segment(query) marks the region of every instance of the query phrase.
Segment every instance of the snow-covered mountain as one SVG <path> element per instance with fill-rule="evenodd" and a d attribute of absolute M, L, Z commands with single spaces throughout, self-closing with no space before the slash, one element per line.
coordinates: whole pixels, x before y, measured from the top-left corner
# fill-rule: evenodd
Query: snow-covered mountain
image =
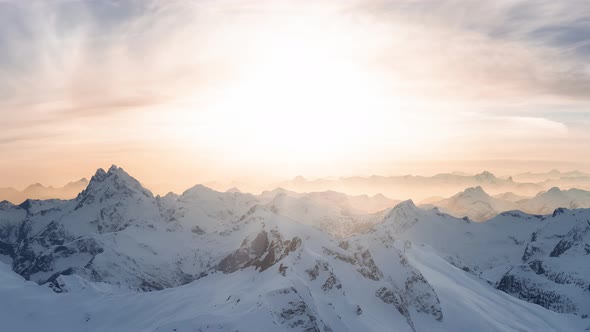
<path fill-rule="evenodd" d="M 510 192 L 505 192 L 507 193 L 496 194 L 498 195 L 493 195 L 494 198 L 506 201 L 515 203 L 519 201 L 525 200 L 531 198 L 527 196 L 518 195 L 514 193 Z"/>
<path fill-rule="evenodd" d="M 536 305 L 521 301 L 495 289 L 475 276 L 454 267 L 426 248 L 414 247 L 405 251 L 406 263 L 416 267 L 430 284 L 437 295 L 443 315 L 441 320 L 411 308 L 413 329 L 405 317 L 395 306 L 400 297 L 379 287 L 378 282 L 359 285 L 353 268 L 348 271 L 326 271 L 322 263 L 301 274 L 287 268 L 284 276 L 273 268 L 260 272 L 252 267 L 235 273 L 207 275 L 195 282 L 182 286 L 154 292 L 140 293 L 123 291 L 107 284 L 89 282 L 76 276 L 60 276 L 60 283 L 67 292 L 56 293 L 47 288 L 25 280 L 0 262 L 0 316 L 3 328 L 10 331 L 35 331 L 48 330 L 69 332 L 86 331 L 111 331 L 116 332 L 145 331 L 247 331 L 429 331 L 586 331 L 589 322 L 576 316 L 559 314 Z M 331 274 L 344 272 L 345 276 L 336 283 L 332 283 Z"/>
<path fill-rule="evenodd" d="M 323 179 L 309 180 L 302 177 L 297 177 L 290 181 L 281 182 L 275 185 L 298 192 L 334 190 L 352 195 L 361 194 L 374 194 L 381 193 L 389 197 L 412 198 L 416 200 L 424 200 L 433 196 L 439 196 L 448 197 L 466 188 L 480 186 L 490 194 L 498 194 L 511 191 L 520 195 L 531 196 L 546 188 L 543 184 L 514 181 L 512 177 L 500 178 L 487 171 L 473 175 L 469 175 L 458 173 L 445 173 L 432 176 L 418 176 L 414 175 L 394 176 L 348 177 L 334 179 Z"/>
<path fill-rule="evenodd" d="M 502 212 L 518 208 L 516 204 L 512 202 L 496 198 L 488 195 L 479 185 L 465 190 L 449 198 L 428 204 L 423 205 L 424 208 L 438 207 L 442 211 L 457 217 L 462 217 L 466 216 L 475 221 L 484 221 L 492 218 Z"/>
<path fill-rule="evenodd" d="M 259 196 L 259 200 L 276 213 L 309 225 L 317 227 L 339 237 L 344 237 L 364 232 L 382 220 L 387 210 L 396 205 L 399 201 L 391 200 L 382 195 L 377 195 L 370 197 L 366 195 L 358 196 L 351 196 L 331 191 L 306 193 L 302 194 L 280 189 L 276 189 L 268 192 L 264 192 Z"/>
<path fill-rule="evenodd" d="M 442 213 L 436 209 L 428 210 L 418 209 L 411 201 L 397 205 L 383 223 L 376 225 L 372 231 L 380 233 L 387 237 L 404 239 L 416 244 L 426 244 L 435 248 L 439 255 L 452 264 L 481 278 L 500 289 L 515 296 L 558 312 L 574 313 L 587 318 L 590 313 L 590 265 L 585 263 L 590 255 L 590 209 L 557 209 L 552 215 L 538 216 L 516 211 L 505 212 L 488 221 L 478 223 L 452 217 Z"/>
<path fill-rule="evenodd" d="M 561 190 L 556 187 L 554 187 L 545 192 L 542 192 L 530 199 L 521 201 L 519 205 L 522 210 L 529 213 L 546 214 L 552 213 L 556 209 L 561 207 L 570 209 L 583 208 L 590 208 L 590 191 L 577 189 Z"/>
<path fill-rule="evenodd" d="M 436 200 L 432 200 L 427 204 L 421 204 L 420 207 L 427 208 L 437 207 L 442 211 L 457 217 L 462 217 L 466 216 L 475 221 L 484 221 L 490 219 L 503 212 L 513 210 L 519 210 L 533 214 L 551 214 L 555 210 L 559 208 L 577 209 L 578 208 L 590 208 L 590 191 L 577 189 L 561 190 L 555 187 L 545 192 L 541 192 L 536 196 L 529 198 L 518 196 L 512 193 L 508 193 L 492 196 L 488 195 L 480 186 L 473 188 L 469 188 L 447 199 Z"/>
<path fill-rule="evenodd" d="M 522 213 L 506 213 L 484 223 L 474 223 L 433 210 L 418 209 L 410 200 L 373 214 L 381 197 L 372 202 L 332 192 L 300 194 L 279 190 L 256 196 L 236 191 L 219 192 L 198 185 L 178 195 L 155 196 L 119 167 L 113 166 L 107 171 L 99 169 L 84 190 L 73 200 L 28 200 L 19 205 L 0 203 L 0 319 L 10 330 L 113 331 L 250 331 L 275 330 L 322 331 L 434 331 L 479 330 L 502 331 L 582 331 L 590 326 L 590 321 L 581 318 L 590 312 L 587 301 L 590 279 L 587 269 L 589 210 L 558 210 L 553 216 L 533 216 Z M 515 297 L 546 307 L 552 311 L 520 300 Z"/>

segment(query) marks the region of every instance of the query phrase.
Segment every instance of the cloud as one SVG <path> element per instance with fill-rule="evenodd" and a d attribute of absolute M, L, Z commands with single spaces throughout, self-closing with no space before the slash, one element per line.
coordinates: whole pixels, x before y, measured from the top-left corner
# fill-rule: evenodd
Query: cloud
<path fill-rule="evenodd" d="M 184 11 L 180 6 L 174 7 L 172 3 L 152 1 L 70 1 L 22 2 L 0 2 L 0 92 L 3 101 L 0 105 L 0 112 L 9 112 L 16 107 L 24 115 L 35 116 L 39 115 L 38 109 L 43 107 L 42 116 L 52 113 L 65 119 L 77 117 L 123 111 L 137 107 L 169 102 L 214 81 L 218 75 L 222 75 L 223 67 L 216 68 L 215 60 L 209 61 L 200 57 L 200 53 L 196 51 L 195 39 L 206 32 L 191 22 L 198 17 L 196 10 Z"/>
<path fill-rule="evenodd" d="M 28 2 L 10 1 L 0 3 L 0 95 L 5 102 L 0 104 L 0 111 L 16 104 L 34 109 L 39 105 L 64 105 L 64 116 L 91 115 L 103 105 L 125 104 L 130 100 L 158 104 L 201 94 L 201 88 L 231 80 L 246 66 L 242 58 L 261 55 L 250 52 L 264 34 L 282 19 L 289 21 L 313 11 L 295 2 L 233 1 L 220 3 L 209 1 L 130 1 L 60 1 Z M 590 79 L 590 63 L 585 54 L 589 49 L 590 19 L 583 14 L 590 12 L 590 5 L 585 1 L 560 2 L 550 1 L 510 1 L 478 2 L 466 0 L 428 1 L 376 1 L 324 1 L 326 17 L 338 16 L 350 26 L 350 42 L 364 49 L 375 65 L 395 80 L 395 88 L 418 97 L 491 102 L 540 98 L 564 102 L 589 101 Z M 121 112 L 134 107 L 104 107 L 106 111 Z"/>
<path fill-rule="evenodd" d="M 444 0 L 440 1 L 379 1 L 359 2 L 355 10 L 371 14 L 376 21 L 391 23 L 390 37 L 391 49 L 383 55 L 383 62 L 420 90 L 459 98 L 472 98 L 489 100 L 494 98 L 513 99 L 540 98 L 565 102 L 590 101 L 590 60 L 586 53 L 590 48 L 590 4 L 586 1 L 495 1 Z"/>
<path fill-rule="evenodd" d="M 421 158 L 431 153 L 441 160 L 449 156 L 485 157 L 490 150 L 502 158 L 537 156 L 552 158 L 551 149 L 562 149 L 559 159 L 583 158 L 570 150 L 590 137 L 584 127 L 590 115 L 590 1 L 511 0 L 483 1 L 459 0 L 327 0 L 304 5 L 299 1 L 175 1 L 156 0 L 96 1 L 0 1 L 0 146 L 5 156 L 37 165 L 38 161 L 59 155 L 56 164 L 97 161 L 111 163 L 121 156 L 136 162 L 170 160 L 185 164 L 188 155 L 194 155 L 193 165 L 201 164 L 201 158 L 209 158 L 210 164 L 221 165 L 236 150 L 236 165 L 255 159 L 244 151 L 263 150 L 251 142 L 268 143 L 269 132 L 276 136 L 273 148 L 285 154 L 317 161 L 297 136 L 316 133 L 318 142 L 331 140 L 337 149 L 353 151 L 335 135 L 324 134 L 338 118 L 340 131 L 377 158 Z M 349 81 L 375 99 L 379 110 L 371 110 L 368 102 L 349 103 L 354 92 L 344 93 L 337 83 Z M 316 105 L 309 101 L 294 103 L 306 88 L 308 96 L 329 96 L 337 101 Z M 341 165 L 353 165 L 357 158 L 340 151 Z M 218 112 L 209 100 L 222 101 L 232 112 Z M 288 133 L 281 126 L 292 128 L 290 150 L 280 138 Z M 364 122 L 376 125 L 365 134 L 358 130 Z M 290 85 L 280 81 L 288 75 L 301 80 Z M 352 78 L 339 68 L 362 74 Z M 261 69 L 271 73 L 260 82 Z M 231 148 L 225 149 L 219 143 L 223 137 Z M 261 104 L 272 111 L 260 112 Z M 168 158 L 162 158 L 162 151 L 169 151 Z M 299 126 L 286 119 L 297 118 Z M 346 116 L 350 126 L 341 125 Z M 316 148 L 316 154 L 329 155 Z M 238 93 L 227 93 L 247 86 Z M 117 154 L 122 147 L 133 147 Z"/>

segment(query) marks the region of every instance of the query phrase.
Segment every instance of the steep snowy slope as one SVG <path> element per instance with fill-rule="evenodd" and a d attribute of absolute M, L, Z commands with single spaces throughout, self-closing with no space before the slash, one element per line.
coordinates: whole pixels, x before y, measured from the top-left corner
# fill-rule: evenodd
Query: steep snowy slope
<path fill-rule="evenodd" d="M 82 281 L 71 276 L 61 277 L 64 289 L 68 284 L 73 290 L 58 294 L 45 287 L 26 281 L 11 271 L 9 267 L 0 263 L 0 320 L 4 329 L 11 331 L 126 331 L 257 331 L 438 331 L 583 331 L 589 327 L 588 321 L 575 316 L 557 314 L 541 307 L 518 300 L 496 290 L 470 275 L 451 266 L 431 252 L 421 248 L 411 248 L 406 264 L 417 265 L 425 280 L 432 280 L 433 293 L 437 294 L 443 316 L 441 320 L 427 314 L 419 314 L 411 309 L 413 327 L 394 305 L 400 298 L 378 288 L 379 284 L 360 284 L 353 270 L 343 276 L 332 270 L 325 270 L 322 262 L 307 271 L 294 270 L 294 264 L 304 264 L 290 261 L 284 275 L 275 269 L 259 272 L 252 268 L 229 274 L 211 274 L 187 285 L 149 293 L 131 293 L 106 287 L 100 284 Z"/>
<path fill-rule="evenodd" d="M 440 298 L 442 309 L 448 319 L 444 330 L 453 331 L 585 331 L 589 326 L 587 320 L 572 320 L 570 315 L 563 315 L 549 311 L 541 307 L 520 301 L 508 295 L 500 292 L 477 277 L 453 267 L 438 256 L 432 248 L 413 246 L 406 251 L 410 262 L 420 270 L 426 279 L 430 281 Z"/>
<path fill-rule="evenodd" d="M 11 308 L 17 303 L 22 303 L 23 313 L 9 316 L 12 322 L 24 330 L 34 330 L 39 326 L 51 326 L 65 330 L 76 330 L 83 326 L 96 330 L 105 329 L 108 322 L 113 322 L 115 330 L 134 330 L 133 324 L 140 324 L 138 330 L 170 330 L 176 328 L 236 330 L 261 330 L 288 329 L 312 331 L 382 330 L 389 328 L 401 331 L 416 331 L 423 325 L 437 325 L 443 318 L 436 293 L 420 273 L 409 264 L 398 250 L 382 246 L 368 248 L 372 239 L 360 238 L 346 248 L 326 233 L 277 215 L 267 209 L 260 208 L 239 221 L 239 226 L 231 232 L 208 234 L 207 242 L 197 240 L 194 249 L 206 244 L 211 251 L 195 251 L 193 254 L 211 262 L 191 285 L 150 294 L 133 294 L 81 297 L 72 296 L 53 297 L 57 302 L 50 305 L 48 288 L 37 299 L 31 294 L 24 296 L 8 292 L 1 295 L 3 299 L 10 299 Z M 140 240 L 149 242 L 148 233 L 160 233 L 154 230 L 138 234 L 129 233 L 127 238 L 116 238 L 127 243 L 126 253 L 134 260 L 146 257 L 157 267 L 170 257 L 160 257 L 160 248 L 147 247 L 156 251 L 152 256 L 139 252 L 135 242 Z M 59 276 L 49 284 L 57 292 L 85 289 L 92 293 L 105 286 L 92 286 L 72 276 Z M 66 318 L 61 318 L 59 313 L 69 301 L 78 302 L 79 315 L 68 314 Z M 181 311 L 175 324 L 170 323 L 169 313 L 184 306 L 191 307 Z M 142 278 L 154 271 L 142 266 L 136 273 Z M 38 308 L 37 319 L 23 319 L 33 308 Z M 179 245 L 160 235 L 159 240 L 173 247 Z M 157 321 L 153 316 L 155 310 L 162 310 Z M 96 272 L 118 271 L 117 267 Z M 5 308 L 1 315 L 13 312 Z M 100 259 L 103 253 L 95 255 L 94 260 Z M 129 312 L 138 313 L 129 319 Z M 119 278 L 125 277 L 117 272 Z"/>
<path fill-rule="evenodd" d="M 590 315 L 590 274 L 586 263 L 590 250 L 589 230 L 590 210 L 585 209 L 573 210 L 559 209 L 552 215 L 544 216 L 530 215 L 517 211 L 505 212 L 486 222 L 476 223 L 442 214 L 435 209 L 428 211 L 417 208 L 412 202 L 408 201 L 400 204 L 393 209 L 382 224 L 377 225 L 372 231 L 380 234 L 384 237 L 407 240 L 419 244 L 427 244 L 435 248 L 441 256 L 450 263 L 487 281 L 510 294 L 558 312 L 573 313 L 583 316 Z"/>

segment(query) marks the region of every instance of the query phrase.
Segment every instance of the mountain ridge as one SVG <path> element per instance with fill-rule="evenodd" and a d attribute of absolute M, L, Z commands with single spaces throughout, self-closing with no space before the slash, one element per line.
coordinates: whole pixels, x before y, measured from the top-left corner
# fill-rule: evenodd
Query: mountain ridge
<path fill-rule="evenodd" d="M 445 316 L 453 310 L 445 306 L 437 287 L 421 270 L 434 267 L 418 263 L 423 259 L 437 266 L 447 264 L 447 274 L 466 273 L 492 288 L 485 292 L 504 292 L 520 299 L 543 306 L 556 312 L 586 316 L 590 311 L 584 300 L 590 281 L 583 260 L 590 245 L 589 227 L 590 209 L 556 209 L 553 214 L 540 216 L 517 212 L 505 212 L 480 224 L 465 218 L 455 218 L 436 209 L 422 209 L 409 199 L 374 215 L 352 208 L 350 196 L 332 192 L 299 194 L 282 190 L 258 196 L 236 192 L 220 192 L 198 185 L 179 195 L 154 196 L 124 170 L 115 166 L 106 171 L 99 168 L 85 190 L 73 200 L 28 200 L 20 205 L 5 204 L 0 210 L 0 261 L 7 263 L 20 275 L 60 293 L 76 292 L 79 287 L 95 287 L 117 292 L 171 290 L 188 284 L 198 290 L 216 280 L 250 280 L 265 300 L 256 303 L 256 294 L 235 290 L 244 296 L 244 303 L 262 307 L 260 314 L 279 323 L 281 327 L 324 331 L 356 327 L 371 330 L 381 330 L 364 318 L 356 322 L 352 318 L 340 319 L 352 312 L 362 316 L 369 308 L 375 320 L 408 331 L 424 331 L 454 323 Z M 430 246 L 446 263 L 435 263 L 422 249 Z M 481 187 L 466 191 L 480 197 L 484 192 Z M 366 227 L 357 227 L 366 220 L 370 220 Z M 415 250 L 418 258 L 407 256 Z M 536 317 L 533 324 L 542 324 Z M 279 288 L 268 288 L 265 283 Z"/>

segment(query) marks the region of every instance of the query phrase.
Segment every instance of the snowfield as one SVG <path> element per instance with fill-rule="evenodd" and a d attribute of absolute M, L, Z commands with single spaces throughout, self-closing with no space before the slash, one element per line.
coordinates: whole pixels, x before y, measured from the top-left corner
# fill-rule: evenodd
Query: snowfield
<path fill-rule="evenodd" d="M 389 201 L 381 196 L 349 196 L 333 192 L 299 194 L 281 189 L 255 196 L 237 191 L 219 192 L 197 185 L 184 193 L 155 196 L 120 168 L 113 166 L 107 171 L 99 169 L 75 200 L 28 200 L 18 206 L 5 202 L 0 204 L 0 320 L 7 331 L 427 331 L 590 331 L 590 254 L 590 209 L 557 210 L 551 215 L 538 216 L 516 211 L 502 213 L 493 219 L 479 223 L 451 216 L 436 209 L 420 209 L 409 200 L 381 210 Z"/>

